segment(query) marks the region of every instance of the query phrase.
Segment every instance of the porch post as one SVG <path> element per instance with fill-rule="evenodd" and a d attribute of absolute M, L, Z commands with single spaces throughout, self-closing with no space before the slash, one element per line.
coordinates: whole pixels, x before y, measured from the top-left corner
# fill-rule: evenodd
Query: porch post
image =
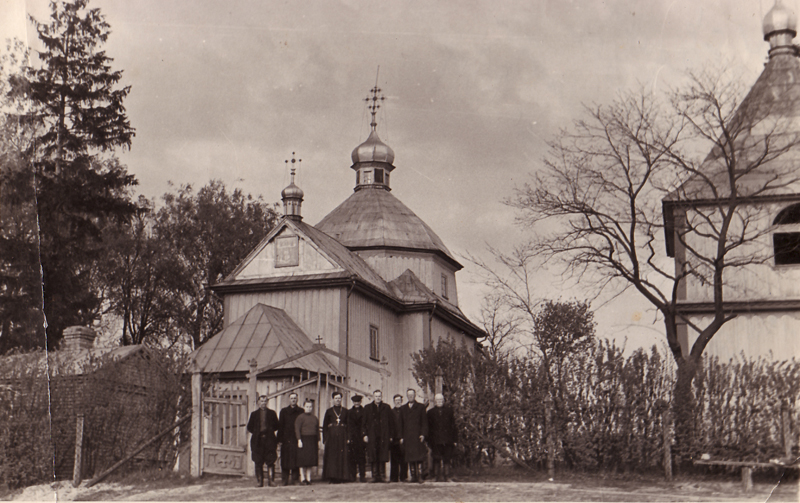
<path fill-rule="evenodd" d="M 202 475 L 202 444 L 203 440 L 202 421 L 203 406 L 202 405 L 202 373 L 193 369 L 192 378 L 192 408 L 191 433 L 190 475 L 193 477 L 198 477 Z"/>

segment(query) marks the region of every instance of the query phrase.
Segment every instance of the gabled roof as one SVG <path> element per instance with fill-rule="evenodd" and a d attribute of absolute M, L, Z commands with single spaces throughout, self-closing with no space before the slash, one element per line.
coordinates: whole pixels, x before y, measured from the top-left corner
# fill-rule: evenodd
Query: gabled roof
<path fill-rule="evenodd" d="M 7 366 L 11 368 L 18 366 L 32 368 L 36 368 L 42 371 L 47 370 L 51 376 L 62 375 L 80 375 L 106 365 L 119 363 L 137 354 L 142 353 L 152 355 L 145 345 L 134 345 L 114 347 L 101 347 L 77 350 L 60 350 L 47 352 L 39 351 L 10 355 L 2 358 L 15 364 Z M 0 378 L 6 378 L 11 377 L 0 373 Z"/>
<path fill-rule="evenodd" d="M 403 249 L 433 252 L 441 256 L 458 269 L 463 268 L 454 258 L 443 242 L 432 229 L 398 199 L 387 190 L 381 189 L 363 189 L 356 191 L 342 203 L 316 224 L 315 228 L 331 236 L 349 249 L 372 249 L 376 248 Z"/>
<path fill-rule="evenodd" d="M 426 309 L 432 305 L 439 308 L 440 315 L 442 310 L 448 314 L 451 321 L 455 321 L 461 325 L 461 328 L 473 335 L 483 332 L 482 330 L 471 322 L 458 307 L 429 289 L 416 275 L 413 271 L 407 269 L 402 274 L 390 282 L 397 292 L 406 309 L 413 310 L 416 306 L 421 306 Z"/>
<path fill-rule="evenodd" d="M 257 304 L 246 313 L 191 354 L 196 370 L 205 373 L 250 372 L 249 361 L 254 358 L 260 368 L 313 348 L 313 343 L 298 325 L 282 310 L 262 304 Z M 339 371 L 323 354 L 314 353 L 278 367 L 282 369 L 300 369 L 336 375 L 340 375 Z"/>
<path fill-rule="evenodd" d="M 215 289 L 224 290 L 229 287 L 269 284 L 279 284 L 288 281 L 296 282 L 343 278 L 351 278 L 358 279 L 387 295 L 392 295 L 393 291 L 387 282 L 379 275 L 359 256 L 325 233 L 303 222 L 284 218 L 241 263 L 227 278 L 213 286 Z M 313 243 L 316 248 L 345 271 L 307 275 L 293 275 L 265 278 L 237 280 L 236 276 L 277 234 L 286 227 L 303 236 Z"/>

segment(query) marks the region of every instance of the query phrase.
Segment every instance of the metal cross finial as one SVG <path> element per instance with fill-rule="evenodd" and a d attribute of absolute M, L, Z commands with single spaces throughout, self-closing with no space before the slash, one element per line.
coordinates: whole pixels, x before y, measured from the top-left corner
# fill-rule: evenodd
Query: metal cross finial
<path fill-rule="evenodd" d="M 317 344 L 322 344 L 322 340 L 321 335 L 318 335 L 317 339 L 316 337 Z"/>
<path fill-rule="evenodd" d="M 284 160 L 288 167 L 289 161 L 292 164 L 290 172 L 291 176 L 291 183 L 294 183 L 294 178 L 296 171 L 295 163 L 297 163 L 299 168 L 299 163 L 301 163 L 303 159 L 295 159 L 295 152 L 292 152 L 292 157 L 291 161 L 287 160 Z"/>
<path fill-rule="evenodd" d="M 364 101 L 368 104 L 367 108 L 369 109 L 372 116 L 372 121 L 370 125 L 372 128 L 372 130 L 375 130 L 377 125 L 376 118 L 377 111 L 380 107 L 379 101 L 381 102 L 385 100 L 384 95 L 378 96 L 382 91 L 378 86 L 379 65 L 376 74 L 376 82 L 374 87 L 369 91 L 372 95 L 365 98 Z M 369 104 L 371 100 L 372 104 Z"/>

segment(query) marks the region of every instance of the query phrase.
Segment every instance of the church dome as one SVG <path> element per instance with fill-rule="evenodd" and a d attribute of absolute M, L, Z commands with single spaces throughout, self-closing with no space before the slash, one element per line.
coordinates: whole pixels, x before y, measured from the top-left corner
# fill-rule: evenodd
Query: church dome
<path fill-rule="evenodd" d="M 436 233 L 415 214 L 391 193 L 383 190 L 363 190 L 354 192 L 351 196 L 316 224 L 315 228 L 326 233 L 350 249 L 401 249 L 432 252 L 442 256 L 460 269 L 461 267 Z"/>
<path fill-rule="evenodd" d="M 294 183 L 293 176 L 292 181 L 289 186 L 288 186 L 282 190 L 281 195 L 283 199 L 292 198 L 302 199 L 304 196 L 304 192 Z"/>
<path fill-rule="evenodd" d="M 784 5 L 781 0 L 777 0 L 772 9 L 767 13 L 763 21 L 763 26 L 764 39 L 767 40 L 772 33 L 783 31 L 788 31 L 796 34 L 797 20 L 795 13 L 789 8 Z"/>
<path fill-rule="evenodd" d="M 389 146 L 382 142 L 374 128 L 373 129 L 366 141 L 356 147 L 353 151 L 351 157 L 354 164 L 365 162 L 384 162 L 389 164 L 393 163 L 395 156 L 394 152 Z"/>

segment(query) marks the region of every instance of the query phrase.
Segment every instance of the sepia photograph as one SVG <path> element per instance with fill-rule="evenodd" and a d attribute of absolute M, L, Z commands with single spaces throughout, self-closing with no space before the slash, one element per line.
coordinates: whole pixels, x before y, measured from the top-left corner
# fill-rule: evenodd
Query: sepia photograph
<path fill-rule="evenodd" d="M 464 2 L 347 0 L 0 0 L 0 374 L 0 499 L 22 501 L 798 501 L 800 473 L 800 48 L 797 0 L 472 0 Z"/>

